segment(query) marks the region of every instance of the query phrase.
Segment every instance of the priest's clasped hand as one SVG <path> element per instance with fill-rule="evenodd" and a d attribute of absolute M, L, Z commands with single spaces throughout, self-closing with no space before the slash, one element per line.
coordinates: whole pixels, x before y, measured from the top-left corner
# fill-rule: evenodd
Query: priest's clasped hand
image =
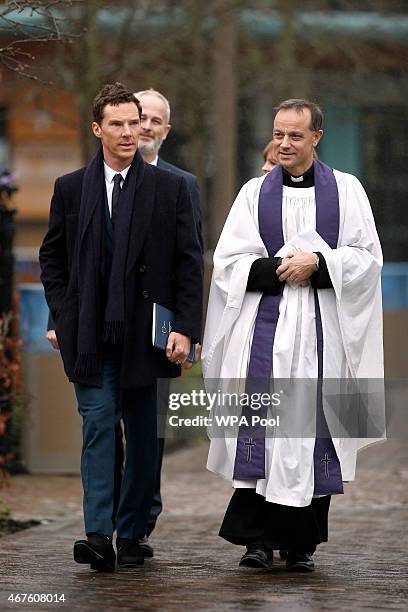
<path fill-rule="evenodd" d="M 308 286 L 310 277 L 317 269 L 318 256 L 314 253 L 310 253 L 301 251 L 291 252 L 283 259 L 281 264 L 276 271 L 280 282 L 286 281 L 292 284 L 297 284 L 301 286 Z"/>
<path fill-rule="evenodd" d="M 169 361 L 180 365 L 185 362 L 190 350 L 190 338 L 184 335 L 177 332 L 170 332 L 168 340 L 166 350 L 166 355 Z"/>

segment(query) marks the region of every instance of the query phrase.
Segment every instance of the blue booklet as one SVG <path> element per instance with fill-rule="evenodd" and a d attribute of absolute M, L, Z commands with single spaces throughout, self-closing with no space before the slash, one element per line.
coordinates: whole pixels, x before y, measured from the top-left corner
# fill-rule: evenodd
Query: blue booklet
<path fill-rule="evenodd" d="M 175 318 L 175 313 L 172 311 L 154 302 L 153 307 L 152 343 L 154 347 L 164 350 L 166 350 L 169 333 L 171 333 Z M 187 360 L 193 364 L 195 357 L 195 346 L 192 342 Z"/>

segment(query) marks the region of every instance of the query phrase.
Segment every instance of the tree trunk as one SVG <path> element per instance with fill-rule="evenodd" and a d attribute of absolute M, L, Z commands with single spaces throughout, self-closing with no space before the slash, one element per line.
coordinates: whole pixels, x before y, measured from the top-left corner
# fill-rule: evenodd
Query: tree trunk
<path fill-rule="evenodd" d="M 277 78 L 275 84 L 278 95 L 280 101 L 290 98 L 306 98 L 309 94 L 310 89 L 309 84 L 308 72 L 305 66 L 300 65 L 297 55 L 297 47 L 296 15 L 301 8 L 299 0 L 280 0 L 279 5 L 279 9 L 282 22 L 282 29 L 280 38 L 278 43 L 277 64 L 278 69 L 276 73 Z"/>
<path fill-rule="evenodd" d="M 187 111 L 189 131 L 191 135 L 189 148 L 191 152 L 191 169 L 197 175 L 200 187 L 200 199 L 204 222 L 202 227 L 207 231 L 207 220 L 208 214 L 206 186 L 206 154 L 207 146 L 206 131 L 208 115 L 203 101 L 208 97 L 207 92 L 208 86 L 206 78 L 206 47 L 203 29 L 207 8 L 207 0 L 194 0 L 190 3 L 191 25 L 190 31 L 191 49 L 190 61 L 191 65 L 191 73 L 195 76 L 188 85 L 188 100 Z M 208 245 L 208 237 L 207 233 L 204 237 L 204 242 Z"/>
<path fill-rule="evenodd" d="M 96 146 L 95 138 L 92 133 L 90 126 L 92 119 L 92 102 L 100 82 L 99 64 L 97 50 L 96 20 L 98 9 L 98 3 L 94 0 L 87 0 L 83 6 L 83 13 L 82 22 L 85 33 L 78 41 L 78 56 L 76 64 L 77 75 L 75 81 L 79 89 L 75 92 L 80 124 L 81 157 L 84 164 L 88 163 L 95 152 Z"/>
<path fill-rule="evenodd" d="M 218 12 L 219 16 L 216 28 L 214 50 L 214 152 L 215 174 L 212 198 L 212 217 L 210 241 L 211 246 L 216 243 L 236 194 L 236 134 L 237 126 L 236 111 L 237 89 L 236 64 L 237 48 L 237 11 L 228 0 L 220 0 L 218 4 Z"/>

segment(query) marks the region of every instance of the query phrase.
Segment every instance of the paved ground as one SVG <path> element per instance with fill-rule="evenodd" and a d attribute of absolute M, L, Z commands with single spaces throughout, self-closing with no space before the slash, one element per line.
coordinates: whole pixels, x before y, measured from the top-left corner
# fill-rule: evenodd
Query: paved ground
<path fill-rule="evenodd" d="M 319 610 L 407 610 L 407 554 L 408 450 L 405 440 L 393 440 L 363 452 L 360 458 L 357 482 L 348 486 L 344 496 L 336 498 L 332 506 L 330 542 L 321 546 L 315 556 L 317 571 L 309 575 L 288 574 L 284 570 L 271 572 L 238 568 L 237 564 L 242 550 L 217 538 L 217 531 L 231 491 L 228 484 L 204 470 L 206 446 L 191 447 L 165 457 L 164 484 L 166 511 L 152 539 L 158 555 L 138 570 L 119 571 L 114 574 L 98 574 L 75 564 L 72 559 L 72 542 L 82 535 L 80 484 L 77 477 L 14 477 L 12 488 L 1 492 L 0 497 L 13 508 L 15 517 L 51 519 L 49 523 L 0 539 L 0 610 L 24 609 L 29 610 L 71 609 L 78 610 L 158 610 L 171 612 L 177 610 L 239 611 L 290 610 L 305 612 Z M 65 594 L 65 603 L 12 603 L 7 600 L 11 593 Z"/>

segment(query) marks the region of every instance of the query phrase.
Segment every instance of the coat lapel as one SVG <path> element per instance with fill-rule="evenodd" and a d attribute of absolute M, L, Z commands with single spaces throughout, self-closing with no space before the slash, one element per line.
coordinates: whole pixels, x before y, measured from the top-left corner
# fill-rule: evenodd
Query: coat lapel
<path fill-rule="evenodd" d="M 134 208 L 132 216 L 128 256 L 126 270 L 126 275 L 130 274 L 136 262 L 142 248 L 150 223 L 155 203 L 156 182 L 155 171 L 147 163 L 145 166 L 144 179 L 140 187 L 136 190 L 135 197 Z"/>
<path fill-rule="evenodd" d="M 79 215 L 80 241 L 81 244 L 97 205 L 103 203 L 105 184 L 104 180 L 103 159 L 102 147 L 100 147 L 95 156 L 85 169 L 83 177 L 81 192 L 81 198 Z"/>

